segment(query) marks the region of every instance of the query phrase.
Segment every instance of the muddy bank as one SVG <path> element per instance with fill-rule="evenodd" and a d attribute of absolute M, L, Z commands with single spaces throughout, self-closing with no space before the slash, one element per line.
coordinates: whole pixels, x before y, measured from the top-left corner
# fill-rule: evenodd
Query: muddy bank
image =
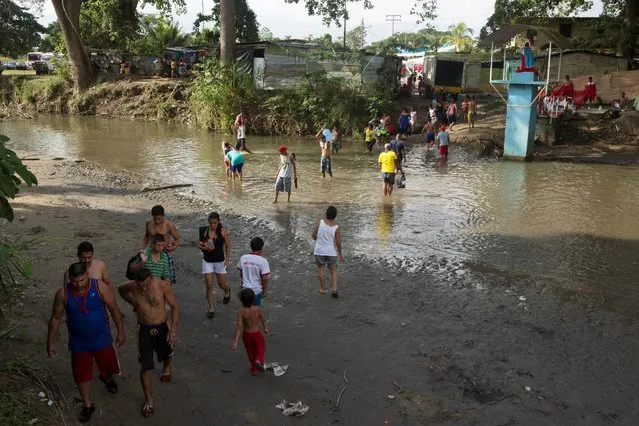
<path fill-rule="evenodd" d="M 142 176 L 114 173 L 96 165 L 65 160 L 40 159 L 28 163 L 40 180 L 40 186 L 19 196 L 14 204 L 19 221 L 1 226 L 3 236 L 34 235 L 43 241 L 32 252 L 35 276 L 19 306 L 25 324 L 2 352 L 3 357 L 18 353 L 30 355 L 50 368 L 68 397 L 75 396 L 66 346 L 66 331 L 61 331 L 57 359 L 49 360 L 44 355 L 46 328 L 53 293 L 60 284 L 63 270 L 74 258 L 74 247 L 85 238 L 94 242 L 97 257 L 106 261 L 115 282 L 122 279 L 127 260 L 137 250 L 151 205 L 162 203 L 184 237 L 184 244 L 176 252 L 178 284 L 175 290 L 183 312 L 178 334 L 173 383 L 154 383 L 156 414 L 152 424 L 202 425 L 216 419 L 219 424 L 293 424 L 274 407 L 283 399 L 309 404 L 310 412 L 294 423 L 391 424 L 633 424 L 639 413 L 634 394 L 639 372 L 635 354 L 639 348 L 639 335 L 635 319 L 605 308 L 596 288 L 587 288 L 580 282 L 522 274 L 473 261 L 451 274 L 411 273 L 389 268 L 362 255 L 346 253 L 347 261 L 340 265 L 341 298 L 337 300 L 318 294 L 308 235 L 297 235 L 284 225 L 282 232 L 261 219 L 226 215 L 223 207 L 191 199 L 189 189 L 143 192 L 142 188 L 162 184 Z M 229 351 L 237 300 L 224 307 L 218 290 L 218 312 L 213 322 L 205 318 L 204 290 L 199 273 L 199 254 L 193 245 L 197 228 L 212 209 L 220 211 L 232 238 L 232 264 L 246 250 L 250 236 L 261 235 L 266 239 L 265 256 L 270 260 L 273 276 L 265 311 L 271 332 L 267 338 L 267 360 L 290 365 L 285 376 L 250 377 L 242 347 L 235 354 Z M 98 408 L 92 425 L 130 424 L 140 418 L 141 392 L 137 377 L 133 313 L 122 301 L 118 301 L 126 315 L 127 341 L 120 351 L 123 374 L 118 395 L 112 396 L 96 383 L 93 397 Z M 334 407 L 348 368 L 349 386 L 340 399 L 339 411 Z M 231 286 L 238 288 L 239 276 L 230 274 Z M 445 256 L 432 262 L 447 263 Z M 295 201 L 283 209 L 295 209 Z"/>
<path fill-rule="evenodd" d="M 57 76 L 0 77 L 0 119 L 23 118 L 32 118 L 38 114 L 52 113 L 133 119 L 172 121 L 189 124 L 192 120 L 191 110 L 187 101 L 190 94 L 191 82 L 182 80 L 174 80 L 162 78 L 142 79 L 125 79 L 101 82 L 93 86 L 84 94 L 75 94 L 69 82 Z"/>
<path fill-rule="evenodd" d="M 539 119 L 533 155 L 533 161 L 554 161 L 580 163 L 594 163 L 631 166 L 639 164 L 639 111 L 624 111 L 621 117 L 614 121 L 602 113 L 596 114 L 584 112 L 570 119 L 561 120 L 555 137 L 547 138 L 542 135 L 542 126 L 548 127 L 547 119 Z M 458 146 L 476 153 L 480 157 L 501 157 L 503 150 L 505 127 L 505 113 L 491 104 L 480 113 L 474 129 L 470 130 L 463 121 L 456 124 L 450 132 L 450 146 Z M 424 137 L 420 135 L 411 135 L 407 140 L 412 144 L 424 144 Z"/>

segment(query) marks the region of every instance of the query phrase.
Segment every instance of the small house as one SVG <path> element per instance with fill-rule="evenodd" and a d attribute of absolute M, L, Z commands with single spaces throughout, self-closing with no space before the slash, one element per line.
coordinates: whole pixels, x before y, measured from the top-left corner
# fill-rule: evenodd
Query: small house
<path fill-rule="evenodd" d="M 245 64 L 247 71 L 252 74 L 256 88 L 265 89 L 274 89 L 300 84 L 306 73 L 316 71 L 324 71 L 330 76 L 352 79 L 360 79 L 371 84 L 381 82 L 397 90 L 399 89 L 400 75 L 402 63 L 400 58 L 393 56 L 380 56 L 360 51 L 335 52 L 319 45 L 300 40 L 285 40 L 281 41 L 267 41 L 252 43 L 237 43 L 236 48 L 236 60 Z"/>

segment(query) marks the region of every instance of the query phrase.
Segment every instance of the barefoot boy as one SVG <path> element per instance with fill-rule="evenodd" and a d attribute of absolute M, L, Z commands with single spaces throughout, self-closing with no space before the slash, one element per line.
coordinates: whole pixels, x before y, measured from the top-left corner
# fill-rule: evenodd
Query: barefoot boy
<path fill-rule="evenodd" d="M 337 261 L 344 261 L 341 248 L 341 236 L 339 227 L 335 222 L 337 214 L 337 209 L 333 206 L 329 206 L 326 211 L 325 219 L 316 224 L 312 232 L 312 238 L 316 241 L 314 253 L 320 284 L 320 293 L 325 293 L 325 282 L 324 267 L 327 266 L 331 273 L 332 289 L 332 297 L 338 298 L 337 277 Z"/>
<path fill-rule="evenodd" d="M 265 372 L 264 362 L 265 346 L 265 339 L 259 329 L 260 322 L 265 333 L 268 334 L 268 328 L 265 321 L 262 309 L 254 305 L 255 293 L 249 287 L 240 292 L 240 299 L 243 307 L 238 311 L 235 334 L 231 349 L 234 352 L 237 348 L 240 335 L 242 333 L 242 338 L 250 363 L 251 373 L 256 376 L 259 372 Z"/>

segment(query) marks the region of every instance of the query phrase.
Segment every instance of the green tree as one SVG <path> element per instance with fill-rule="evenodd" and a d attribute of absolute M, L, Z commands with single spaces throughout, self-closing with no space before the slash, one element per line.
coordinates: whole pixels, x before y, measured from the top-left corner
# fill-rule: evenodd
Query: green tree
<path fill-rule="evenodd" d="M 233 9 L 235 16 L 235 37 L 238 42 L 255 42 L 259 40 L 259 26 L 257 22 L 256 15 L 252 9 L 248 5 L 246 0 L 234 0 L 234 5 Z M 194 24 L 194 28 L 198 26 L 203 22 L 214 22 L 219 29 L 220 22 L 220 0 L 214 0 L 212 12 L 210 15 L 205 15 L 199 14 Z"/>
<path fill-rule="evenodd" d="M 181 46 L 185 44 L 188 36 L 184 34 L 178 24 L 173 22 L 169 19 L 161 16 L 151 15 L 143 15 L 140 21 L 140 38 L 133 43 L 132 48 L 132 52 L 138 55 L 142 55 L 159 56 L 166 47 Z"/>
<path fill-rule="evenodd" d="M 346 45 L 348 49 L 355 50 L 359 50 L 364 48 L 366 35 L 367 34 L 363 19 L 361 24 L 355 27 L 346 33 Z"/>
<path fill-rule="evenodd" d="M 261 26 L 258 33 L 258 37 L 260 41 L 270 41 L 274 40 L 274 36 L 271 30 L 267 27 L 263 27 Z"/>
<path fill-rule="evenodd" d="M 36 18 L 24 8 L 19 6 L 11 0 L 0 0 L 0 54 L 7 56 L 16 57 L 32 50 L 40 44 L 41 38 L 39 34 L 45 32 L 45 28 L 37 22 Z"/>
<path fill-rule="evenodd" d="M 137 38 L 138 24 L 137 1 L 131 0 L 84 0 L 80 12 L 80 33 L 85 45 L 94 48 L 112 50 L 128 50 L 131 42 Z"/>
<path fill-rule="evenodd" d="M 201 30 L 197 29 L 187 38 L 189 39 L 185 42 L 190 46 L 216 46 L 219 42 L 220 37 L 220 33 L 219 28 L 205 28 Z"/>
<path fill-rule="evenodd" d="M 66 52 L 66 48 L 60 25 L 57 21 L 56 21 L 49 24 L 46 28 L 39 49 L 43 52 Z"/>
<path fill-rule="evenodd" d="M 37 179 L 27 168 L 22 162 L 15 152 L 5 147 L 5 145 L 9 138 L 0 134 L 0 217 L 13 222 L 14 217 L 14 213 L 7 198 L 13 199 L 20 190 L 19 186 L 22 182 L 28 186 L 37 185 Z"/>
<path fill-rule="evenodd" d="M 475 32 L 464 23 L 462 22 L 455 25 L 451 25 L 448 30 L 449 34 L 445 35 L 440 39 L 443 44 L 450 44 L 454 46 L 456 52 L 464 51 L 468 51 L 472 48 L 473 42 L 472 34 Z"/>

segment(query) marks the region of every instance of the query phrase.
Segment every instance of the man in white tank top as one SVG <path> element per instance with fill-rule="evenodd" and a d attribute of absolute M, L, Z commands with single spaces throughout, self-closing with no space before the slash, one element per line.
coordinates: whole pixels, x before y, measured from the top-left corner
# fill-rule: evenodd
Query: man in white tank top
<path fill-rule="evenodd" d="M 326 292 L 325 287 L 325 280 L 324 267 L 327 266 L 331 273 L 332 289 L 332 297 L 338 298 L 337 275 L 337 262 L 344 260 L 342 253 L 340 228 L 335 222 L 337 214 L 337 209 L 332 206 L 328 206 L 326 213 L 326 218 L 315 225 L 312 232 L 312 238 L 316 241 L 314 250 L 314 254 L 320 283 L 320 293 L 324 294 Z"/>

